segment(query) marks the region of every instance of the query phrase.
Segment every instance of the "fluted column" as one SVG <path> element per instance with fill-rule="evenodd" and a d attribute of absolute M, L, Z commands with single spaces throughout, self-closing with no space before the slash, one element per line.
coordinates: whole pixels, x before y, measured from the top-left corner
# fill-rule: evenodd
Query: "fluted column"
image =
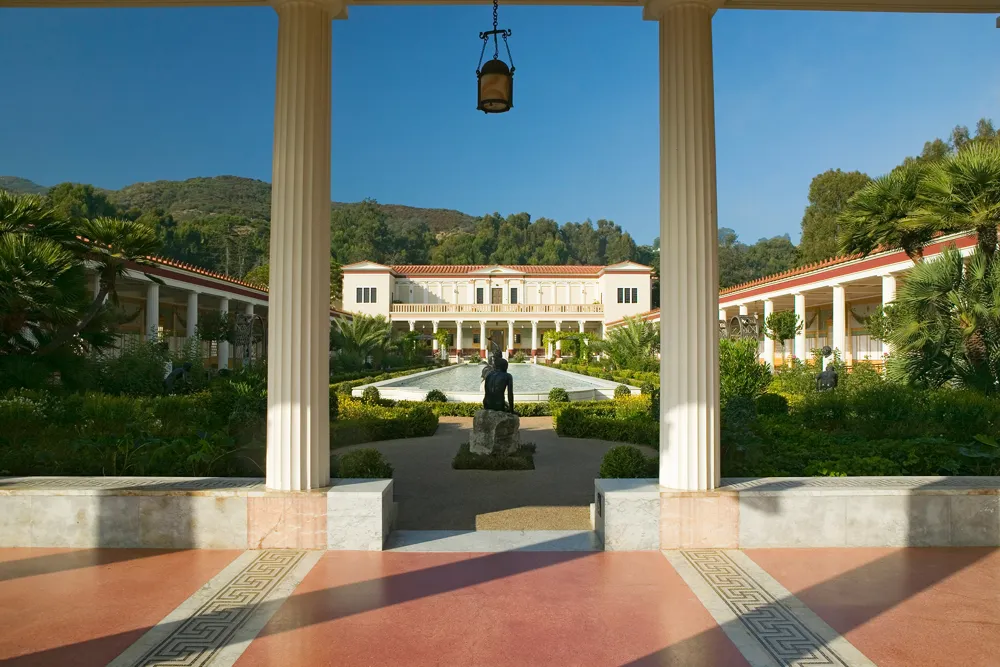
<path fill-rule="evenodd" d="M 145 310 L 145 328 L 144 339 L 154 341 L 158 339 L 159 320 L 159 284 L 151 282 L 147 287 Z"/>
<path fill-rule="evenodd" d="M 462 330 L 463 322 L 461 321 L 456 321 L 456 334 L 455 343 L 456 353 L 459 361 L 462 355 L 463 341 L 463 334 Z"/>
<path fill-rule="evenodd" d="M 555 343 L 555 354 L 556 358 L 561 358 L 561 340 L 557 339 Z M 561 323 L 558 319 L 554 322 L 555 330 L 557 333 L 561 332 Z"/>
<path fill-rule="evenodd" d="M 439 321 L 432 321 L 432 333 L 435 335 L 432 340 L 432 351 L 435 357 L 440 357 L 440 353 L 439 342 L 436 337 L 439 327 Z"/>
<path fill-rule="evenodd" d="M 897 285 L 896 277 L 890 274 L 882 275 L 882 303 L 883 309 L 895 301 Z M 887 342 L 883 342 L 883 350 L 884 354 L 892 355 L 893 351 L 891 344 Z"/>
<path fill-rule="evenodd" d="M 230 345 L 228 341 L 222 340 L 218 342 L 217 369 L 228 369 L 229 363 Z M 224 316 L 228 314 L 229 308 L 229 298 L 221 298 L 219 306 L 220 313 Z"/>
<path fill-rule="evenodd" d="M 846 361 L 846 297 L 845 288 L 841 285 L 835 285 L 833 288 L 833 321 L 832 347 L 840 352 L 842 360 Z"/>
<path fill-rule="evenodd" d="M 775 340 L 767 335 L 766 328 L 767 318 L 774 313 L 774 302 L 767 298 L 764 302 L 764 319 L 765 333 L 763 341 L 763 349 L 762 358 L 768 365 L 773 367 L 774 363 L 775 345 Z"/>
<path fill-rule="evenodd" d="M 308 490 L 329 485 L 329 406 L 330 210 L 332 18 L 344 5 L 330 1 L 279 0 L 274 2 L 278 17 L 277 73 L 270 252 L 268 420 L 266 487 L 277 490 Z"/>
<path fill-rule="evenodd" d="M 486 359 L 488 355 L 487 344 L 486 325 L 486 321 L 480 321 L 480 354 L 482 359 Z"/>
<path fill-rule="evenodd" d="M 532 329 L 531 350 L 531 355 L 533 363 L 537 361 L 538 341 L 538 321 L 532 321 L 531 324 Z"/>
<path fill-rule="evenodd" d="M 514 321 L 508 319 L 508 342 L 507 340 L 508 358 L 514 355 Z"/>
<path fill-rule="evenodd" d="M 660 113 L 661 358 L 660 445 L 660 485 L 670 488 L 691 491 L 715 489 L 720 481 L 719 414 L 717 226 L 712 30 L 712 18 L 716 5 L 705 0 L 655 0 L 645 7 L 645 17 L 659 21 Z"/>
<path fill-rule="evenodd" d="M 807 361 L 806 336 L 805 326 L 806 324 L 806 303 L 805 294 L 798 293 L 794 295 L 794 310 L 802 326 L 800 330 L 796 333 L 794 341 L 794 354 L 796 358 L 803 362 Z"/>
<path fill-rule="evenodd" d="M 416 323 L 413 319 L 408 321 L 409 331 L 413 333 L 416 329 Z"/>
<path fill-rule="evenodd" d="M 186 319 L 186 336 L 192 340 L 197 336 L 198 318 L 198 303 L 199 295 L 197 291 L 188 292 L 187 300 Z"/>

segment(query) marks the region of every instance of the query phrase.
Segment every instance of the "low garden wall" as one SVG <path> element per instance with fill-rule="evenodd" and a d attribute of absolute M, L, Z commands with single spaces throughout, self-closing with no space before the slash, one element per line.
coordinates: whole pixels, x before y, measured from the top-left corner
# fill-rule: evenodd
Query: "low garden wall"
<path fill-rule="evenodd" d="M 287 548 L 349 550 L 382 550 L 395 518 L 392 479 L 337 479 L 330 488 L 307 492 L 267 492 L 262 479 L 230 478 L 0 477 L 0 547 L 137 548 L 178 549 L 186 548 L 237 549 Z"/>

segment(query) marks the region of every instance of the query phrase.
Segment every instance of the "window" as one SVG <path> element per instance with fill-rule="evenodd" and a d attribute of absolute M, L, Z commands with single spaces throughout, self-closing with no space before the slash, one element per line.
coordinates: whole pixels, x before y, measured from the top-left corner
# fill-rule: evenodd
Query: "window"
<path fill-rule="evenodd" d="M 639 303 L 638 302 L 638 288 L 632 288 L 631 291 L 632 300 L 631 302 L 635 304 Z M 373 289 L 373 302 L 374 300 L 374 287 Z"/>
<path fill-rule="evenodd" d="M 518 288 L 510 288 L 510 304 L 518 304 Z"/>
<path fill-rule="evenodd" d="M 617 288 L 617 303 L 638 303 L 638 288 Z"/>
<path fill-rule="evenodd" d="M 474 332 L 473 337 L 473 343 L 477 345 L 481 342 L 480 334 Z"/>
<path fill-rule="evenodd" d="M 478 287 L 476 290 L 476 304 L 484 304 L 484 288 Z"/>
<path fill-rule="evenodd" d="M 520 344 L 521 342 L 521 334 L 515 332 L 514 337 L 514 343 L 516 344 Z"/>
<path fill-rule="evenodd" d="M 356 303 L 377 303 L 376 293 L 378 288 L 372 287 L 358 287 L 356 294 Z"/>
<path fill-rule="evenodd" d="M 356 303 L 363 303 L 363 290 L 362 286 L 357 288 L 356 297 Z M 621 291 L 622 290 L 619 290 L 619 295 Z"/>

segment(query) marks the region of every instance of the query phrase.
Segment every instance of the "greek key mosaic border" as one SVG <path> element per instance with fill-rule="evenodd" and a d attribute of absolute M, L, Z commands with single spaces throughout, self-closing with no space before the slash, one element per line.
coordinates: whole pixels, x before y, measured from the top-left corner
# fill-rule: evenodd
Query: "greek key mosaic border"
<path fill-rule="evenodd" d="M 788 606 L 785 599 L 778 599 L 723 550 L 693 550 L 680 552 L 684 560 L 688 563 L 735 616 L 749 634 L 777 664 L 793 667 L 855 667 L 859 664 L 871 663 L 844 656 L 830 646 L 830 642 L 805 624 Z"/>
<path fill-rule="evenodd" d="M 973 488 L 1000 489 L 1000 479 L 993 477 L 855 477 L 841 478 L 819 477 L 783 478 L 724 478 L 720 489 L 730 491 L 777 491 L 795 489 L 818 489 L 859 488 L 912 490 L 927 489 L 968 489 Z"/>
<path fill-rule="evenodd" d="M 264 489 L 264 480 L 259 478 L 175 478 L 127 477 L 9 477 L 0 479 L 0 490 L 40 490 L 51 489 L 55 490 L 68 489 L 122 490 L 135 489 L 177 490 L 217 490 L 240 489 Z"/>
<path fill-rule="evenodd" d="M 294 550 L 268 550 L 257 552 L 246 552 L 145 635 L 112 663 L 112 667 L 200 667 L 232 665 L 319 557 L 319 553 Z"/>

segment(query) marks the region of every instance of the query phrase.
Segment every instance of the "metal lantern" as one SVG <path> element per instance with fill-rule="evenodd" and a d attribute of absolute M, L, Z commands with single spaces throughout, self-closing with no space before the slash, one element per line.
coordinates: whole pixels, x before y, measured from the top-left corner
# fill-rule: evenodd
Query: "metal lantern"
<path fill-rule="evenodd" d="M 479 33 L 483 43 L 479 64 L 476 71 L 478 83 L 478 101 L 477 108 L 485 113 L 504 113 L 513 107 L 513 82 L 514 68 L 507 39 L 512 35 L 510 30 L 498 29 L 498 1 L 493 1 L 493 30 Z M 491 36 L 494 43 L 494 58 L 483 65 L 483 58 Z M 507 53 L 509 65 L 499 58 L 499 38 L 503 39 Z"/>

